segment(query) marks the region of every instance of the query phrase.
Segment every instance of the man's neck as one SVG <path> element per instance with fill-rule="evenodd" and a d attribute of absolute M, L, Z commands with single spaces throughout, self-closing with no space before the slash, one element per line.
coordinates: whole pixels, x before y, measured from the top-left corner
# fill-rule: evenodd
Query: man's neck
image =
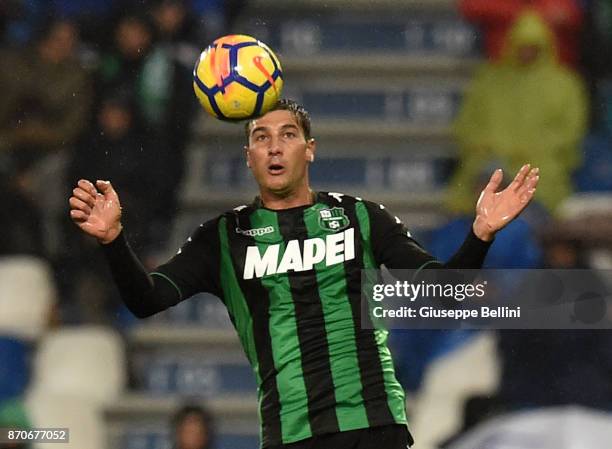
<path fill-rule="evenodd" d="M 260 198 L 264 207 L 274 210 L 280 210 L 309 205 L 313 204 L 313 191 L 308 187 L 292 194 L 286 195 L 280 195 L 270 192 L 260 191 Z"/>

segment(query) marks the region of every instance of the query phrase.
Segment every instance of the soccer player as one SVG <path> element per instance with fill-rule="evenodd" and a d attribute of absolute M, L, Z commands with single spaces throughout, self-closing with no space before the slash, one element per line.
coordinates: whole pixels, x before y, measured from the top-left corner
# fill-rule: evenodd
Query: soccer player
<path fill-rule="evenodd" d="M 146 272 L 128 245 L 122 231 L 120 199 L 109 182 L 80 180 L 69 201 L 71 218 L 81 230 L 99 240 L 126 306 L 141 319 L 166 309 L 199 292 L 211 292 L 223 300 L 257 380 L 261 425 L 262 448 L 366 449 L 371 448 L 404 449 L 413 442 L 406 425 L 404 393 L 394 374 L 385 330 L 362 329 L 360 311 L 361 269 L 380 267 L 414 269 L 429 267 L 480 268 L 495 233 L 520 213 L 533 197 L 538 180 L 538 169 L 525 165 L 506 189 L 497 193 L 502 177 L 501 169 L 495 172 L 478 200 L 473 227 L 459 251 L 445 264 L 438 262 L 415 242 L 401 221 L 378 204 L 338 193 L 316 192 L 310 189 L 308 171 L 317 151 L 308 113 L 294 101 L 282 100 L 273 110 L 247 124 L 246 162 L 259 186 L 259 194 L 251 204 L 239 206 L 200 226 L 174 257 L 151 273 Z"/>

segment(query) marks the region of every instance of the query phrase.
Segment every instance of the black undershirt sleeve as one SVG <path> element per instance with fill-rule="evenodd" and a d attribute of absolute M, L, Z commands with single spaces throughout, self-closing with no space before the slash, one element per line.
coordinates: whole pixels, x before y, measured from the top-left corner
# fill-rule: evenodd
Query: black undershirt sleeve
<path fill-rule="evenodd" d="M 207 292 L 220 296 L 219 277 L 219 245 L 215 219 L 200 226 L 171 260 L 149 273 L 145 269 L 132 250 L 123 232 L 112 242 L 102 247 L 123 301 L 130 311 L 139 318 L 144 318 L 155 314 L 175 305 L 199 292 Z"/>
<path fill-rule="evenodd" d="M 445 263 L 439 261 L 426 251 L 412 238 L 410 233 L 400 220 L 388 213 L 386 209 L 377 203 L 365 202 L 369 214 L 373 252 L 376 262 L 379 266 L 384 264 L 389 269 L 453 268 L 468 269 L 476 269 L 481 268 L 488 250 L 492 242 L 485 242 L 476 237 L 471 229 L 463 244 L 450 260 Z"/>

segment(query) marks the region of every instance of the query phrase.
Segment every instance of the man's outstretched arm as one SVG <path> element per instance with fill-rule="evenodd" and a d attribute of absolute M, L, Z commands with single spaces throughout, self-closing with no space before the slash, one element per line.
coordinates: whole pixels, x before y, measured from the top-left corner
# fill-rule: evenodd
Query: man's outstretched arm
<path fill-rule="evenodd" d="M 478 199 L 476 207 L 476 217 L 472 228 L 476 236 L 483 241 L 491 241 L 495 234 L 521 213 L 533 198 L 539 179 L 539 169 L 526 164 L 519 171 L 512 182 L 503 191 L 497 192 L 503 178 L 502 170 L 498 169 L 494 172 L 485 188 Z"/>
<path fill-rule="evenodd" d="M 534 196 L 539 178 L 539 169 L 526 164 L 519 171 L 508 187 L 500 192 L 497 191 L 503 178 L 503 173 L 500 168 L 494 172 L 485 188 L 481 193 L 476 206 L 476 216 L 469 234 L 461 247 L 450 260 L 445 263 L 443 267 L 468 269 L 481 267 L 489 247 L 496 233 L 502 229 L 522 212 Z"/>
<path fill-rule="evenodd" d="M 130 311 L 139 318 L 150 316 L 178 302 L 176 292 L 161 282 L 155 282 L 145 269 L 131 249 L 122 231 L 121 214 L 121 207 L 119 198 L 110 182 L 97 180 L 95 185 L 87 180 L 81 179 L 73 190 L 69 203 L 71 208 L 70 215 L 72 220 L 82 232 L 97 239 L 104 249 L 104 253 L 108 261 L 114 279 L 124 302 Z"/>
<path fill-rule="evenodd" d="M 400 221 L 374 205 L 369 205 L 369 214 L 373 224 L 373 243 L 374 255 L 377 263 L 393 269 L 450 268 L 477 269 L 481 267 L 490 245 L 496 233 L 522 212 L 532 199 L 539 179 L 539 172 L 537 168 L 532 169 L 528 164 L 523 166 L 509 186 L 504 190 L 497 192 L 503 177 L 502 170 L 496 170 L 478 200 L 476 208 L 476 218 L 463 244 L 451 259 L 445 263 L 438 261 L 418 244 Z"/>

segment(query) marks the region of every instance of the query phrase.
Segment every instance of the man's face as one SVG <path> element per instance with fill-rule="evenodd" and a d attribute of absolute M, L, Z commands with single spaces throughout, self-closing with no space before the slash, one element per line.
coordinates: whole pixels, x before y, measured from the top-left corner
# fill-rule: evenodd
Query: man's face
<path fill-rule="evenodd" d="M 207 427 L 199 416 L 195 415 L 188 415 L 185 419 L 179 426 L 177 429 L 177 448 L 182 449 L 199 449 L 207 447 L 209 436 Z"/>
<path fill-rule="evenodd" d="M 302 184 L 308 188 L 308 165 L 314 157 L 315 145 L 314 139 L 307 140 L 295 117 L 290 111 L 282 110 L 277 110 L 268 113 L 252 122 L 249 135 L 249 144 L 246 150 L 247 163 L 251 169 L 260 189 L 282 196 L 295 192 Z"/>
<path fill-rule="evenodd" d="M 45 48 L 43 55 L 52 63 L 60 63 L 67 60 L 72 57 L 76 46 L 78 37 L 76 29 L 72 24 L 65 22 L 60 22 L 54 26 L 48 37 L 43 44 Z"/>
<path fill-rule="evenodd" d="M 128 133 L 132 123 L 132 117 L 131 112 L 127 107 L 111 104 L 106 104 L 102 106 L 98 115 L 98 120 L 101 127 L 107 137 L 114 139 L 120 139 Z"/>
<path fill-rule="evenodd" d="M 148 51 L 151 41 L 151 36 L 150 32 L 144 23 L 134 18 L 125 18 L 119 25 L 115 33 L 115 37 L 117 45 L 123 56 L 131 60 L 135 60 L 144 56 Z"/>
<path fill-rule="evenodd" d="M 187 12 L 183 4 L 176 2 L 162 2 L 154 12 L 154 19 L 158 27 L 164 34 L 171 35 L 177 32 L 184 20 Z"/>
<path fill-rule="evenodd" d="M 531 65 L 536 62 L 539 58 L 542 51 L 540 46 L 536 44 L 525 44 L 518 47 L 517 52 L 517 57 L 519 64 L 523 66 L 527 66 Z"/>

